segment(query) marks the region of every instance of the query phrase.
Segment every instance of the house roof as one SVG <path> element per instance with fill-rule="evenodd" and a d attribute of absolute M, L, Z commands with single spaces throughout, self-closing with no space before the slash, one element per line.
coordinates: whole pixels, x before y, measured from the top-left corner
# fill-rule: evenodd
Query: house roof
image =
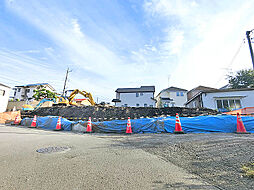
<path fill-rule="evenodd" d="M 88 100 L 88 98 L 84 98 L 80 99 L 74 99 L 74 101 L 81 101 Z"/>
<path fill-rule="evenodd" d="M 44 85 L 48 85 L 48 87 L 52 89 L 54 91 L 56 90 L 48 83 L 36 83 L 34 84 L 30 84 L 24 85 L 14 86 L 17 87 L 24 87 L 37 86 Z"/>
<path fill-rule="evenodd" d="M 190 90 L 189 92 L 196 90 L 214 90 L 217 88 L 208 87 L 200 85 L 201 86 L 198 86 Z"/>
<path fill-rule="evenodd" d="M 5 86 L 3 87 L 12 88 L 8 86 L 1 83 L 0 82 L 0 86 Z"/>
<path fill-rule="evenodd" d="M 114 92 L 123 93 L 130 93 L 145 92 L 155 92 L 155 86 L 142 86 L 139 88 L 119 88 Z"/>

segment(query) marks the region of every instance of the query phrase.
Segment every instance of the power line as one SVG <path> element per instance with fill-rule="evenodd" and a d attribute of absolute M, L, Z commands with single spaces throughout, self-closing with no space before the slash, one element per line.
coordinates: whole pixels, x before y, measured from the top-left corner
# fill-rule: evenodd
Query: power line
<path fill-rule="evenodd" d="M 241 43 L 234 55 L 227 67 L 228 68 L 232 67 L 232 66 L 234 62 L 242 47 L 245 42 L 245 38 L 244 38 Z M 219 83 L 225 76 L 224 73 L 220 78 L 215 84 Z"/>

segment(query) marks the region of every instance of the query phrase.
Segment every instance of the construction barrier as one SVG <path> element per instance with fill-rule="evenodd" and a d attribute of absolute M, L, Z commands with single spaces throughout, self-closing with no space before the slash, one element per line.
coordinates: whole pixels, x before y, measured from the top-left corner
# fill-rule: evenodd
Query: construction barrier
<path fill-rule="evenodd" d="M 219 115 L 215 116 L 209 116 L 187 117 L 181 117 L 181 124 L 182 130 L 186 133 L 208 133 L 213 132 L 232 133 L 236 132 L 237 126 L 237 117 L 228 115 Z M 131 119 L 131 125 L 133 133 L 173 133 L 175 129 L 175 117 L 164 117 L 162 118 L 151 118 L 135 119 Z M 126 131 L 127 120 L 112 120 L 114 121 L 93 122 L 93 132 L 114 133 L 125 133 Z M 65 130 L 86 131 L 87 121 L 70 121 L 61 117 L 62 128 Z M 37 117 L 37 127 L 53 130 L 56 126 L 58 117 L 56 116 L 49 117 Z M 253 133 L 254 133 L 254 117 L 243 116 L 242 120 L 247 131 Z M 30 118 L 26 118 L 22 120 L 21 124 L 27 126 L 31 125 L 32 119 Z"/>

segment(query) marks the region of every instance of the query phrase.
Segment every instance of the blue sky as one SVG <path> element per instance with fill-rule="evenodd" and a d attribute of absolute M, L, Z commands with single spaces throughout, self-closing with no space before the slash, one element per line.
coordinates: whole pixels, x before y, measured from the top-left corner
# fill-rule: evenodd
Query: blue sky
<path fill-rule="evenodd" d="M 245 37 L 245 32 L 254 28 L 254 1 L 242 0 L 222 0 L 218 1 L 200 0 L 90 0 L 7 0 L 0 3 L 0 82 L 12 86 L 40 82 L 47 82 L 51 84 L 60 92 L 63 86 L 65 72 L 68 66 L 72 70 L 68 83 L 68 90 L 77 88 L 90 92 L 101 101 L 111 101 L 115 96 L 115 89 L 121 87 L 138 87 L 142 85 L 156 85 L 156 95 L 161 90 L 170 86 L 185 88 L 189 90 L 199 85 L 203 85 L 217 88 L 226 84 L 225 75 L 229 72 L 252 67 L 247 43 L 241 43 Z M 232 64 L 231 61 L 241 44 L 241 48 Z"/>

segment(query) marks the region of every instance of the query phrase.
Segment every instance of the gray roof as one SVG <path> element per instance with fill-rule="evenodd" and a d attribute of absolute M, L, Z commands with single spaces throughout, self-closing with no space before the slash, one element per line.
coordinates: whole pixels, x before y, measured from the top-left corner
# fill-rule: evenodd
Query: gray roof
<path fill-rule="evenodd" d="M 139 88 L 119 88 L 115 91 L 117 92 L 120 93 L 130 93 L 145 92 L 155 92 L 155 86 L 142 86 Z"/>
<path fill-rule="evenodd" d="M 5 86 L 3 87 L 12 88 L 8 86 L 1 83 L 0 82 L 0 86 Z"/>
<path fill-rule="evenodd" d="M 26 87 L 35 86 L 48 85 L 48 87 L 52 89 L 54 91 L 56 90 L 48 83 L 36 83 L 34 84 L 30 84 L 24 85 L 14 86 L 17 87 Z"/>

